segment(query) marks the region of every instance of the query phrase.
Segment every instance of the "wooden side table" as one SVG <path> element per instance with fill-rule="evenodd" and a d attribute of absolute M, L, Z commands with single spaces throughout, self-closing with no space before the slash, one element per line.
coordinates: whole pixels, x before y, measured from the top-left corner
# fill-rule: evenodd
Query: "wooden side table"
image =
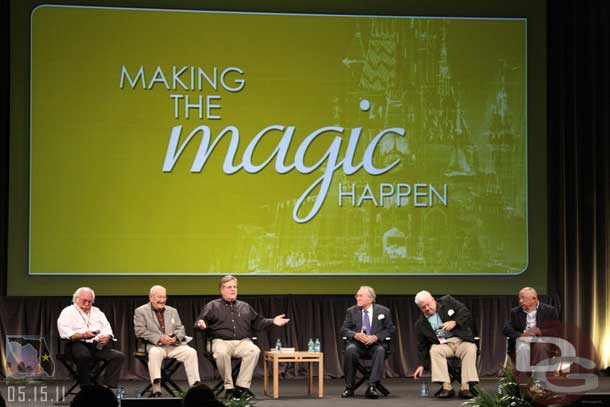
<path fill-rule="evenodd" d="M 264 394 L 268 396 L 268 363 L 273 363 L 273 399 L 279 399 L 279 363 L 308 363 L 309 376 L 308 379 L 308 394 L 313 396 L 313 364 L 318 362 L 318 397 L 323 399 L 323 381 L 324 365 L 322 352 L 289 352 L 267 351 L 264 354 Z"/>

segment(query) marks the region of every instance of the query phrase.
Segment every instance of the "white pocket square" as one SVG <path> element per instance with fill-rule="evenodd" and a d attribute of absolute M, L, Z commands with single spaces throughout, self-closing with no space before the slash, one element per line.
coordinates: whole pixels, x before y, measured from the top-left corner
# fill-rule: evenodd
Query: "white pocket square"
<path fill-rule="evenodd" d="M 381 320 L 385 318 L 385 315 L 383 314 L 379 314 L 378 316 L 378 320 Z"/>
<path fill-rule="evenodd" d="M 455 312 L 453 309 L 449 309 L 448 312 L 448 316 L 452 316 Z"/>

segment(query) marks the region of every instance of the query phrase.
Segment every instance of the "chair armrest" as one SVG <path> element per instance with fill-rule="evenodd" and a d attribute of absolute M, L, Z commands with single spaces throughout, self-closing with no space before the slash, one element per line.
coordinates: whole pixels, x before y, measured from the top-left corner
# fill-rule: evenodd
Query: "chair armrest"
<path fill-rule="evenodd" d="M 139 338 L 136 338 L 136 349 L 134 353 L 134 356 L 138 357 L 147 356 L 146 346 L 147 342 L 147 341 L 142 338 L 137 337 Z"/>

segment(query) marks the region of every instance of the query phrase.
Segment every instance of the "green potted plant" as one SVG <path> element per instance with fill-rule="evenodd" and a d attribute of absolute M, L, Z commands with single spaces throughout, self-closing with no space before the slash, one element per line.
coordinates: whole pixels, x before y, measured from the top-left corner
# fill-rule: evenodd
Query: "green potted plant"
<path fill-rule="evenodd" d="M 245 394 L 238 398 L 233 397 L 226 399 L 222 400 L 222 403 L 227 407 L 255 407 L 256 401 L 252 396 Z"/>
<path fill-rule="evenodd" d="M 507 368 L 503 370 L 502 377 L 498 384 L 498 392 L 491 392 L 480 389 L 477 396 L 465 402 L 463 404 L 479 407 L 534 407 L 543 406 L 548 407 L 565 405 L 566 400 L 564 396 L 545 389 L 538 384 L 533 382 L 531 377 L 527 384 L 519 384 L 512 370 Z"/>

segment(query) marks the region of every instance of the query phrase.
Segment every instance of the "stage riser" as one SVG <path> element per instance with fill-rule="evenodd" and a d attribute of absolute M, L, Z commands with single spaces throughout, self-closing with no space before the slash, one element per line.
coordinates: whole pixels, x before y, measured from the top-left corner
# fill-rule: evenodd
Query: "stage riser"
<path fill-rule="evenodd" d="M 574 405 L 579 407 L 604 406 L 610 406 L 610 393 L 595 393 L 591 394 L 587 394 L 580 398 Z"/>
<path fill-rule="evenodd" d="M 181 407 L 182 399 L 178 398 L 125 398 L 121 400 L 121 407 Z"/>

